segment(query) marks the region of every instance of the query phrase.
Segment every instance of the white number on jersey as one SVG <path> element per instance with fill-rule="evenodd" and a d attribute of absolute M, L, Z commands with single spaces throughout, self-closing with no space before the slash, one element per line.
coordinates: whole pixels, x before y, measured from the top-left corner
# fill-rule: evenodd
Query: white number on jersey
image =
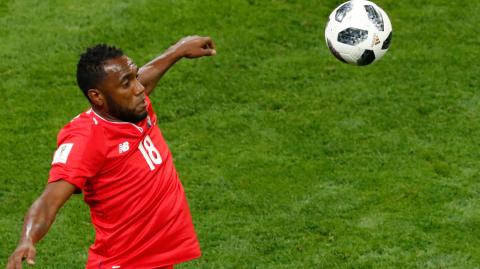
<path fill-rule="evenodd" d="M 156 148 L 151 139 L 147 134 L 143 141 L 140 142 L 139 147 L 138 147 L 140 151 L 145 159 L 151 171 L 155 169 L 155 165 L 158 165 L 162 163 L 162 160 L 161 156 L 159 152 Z"/>

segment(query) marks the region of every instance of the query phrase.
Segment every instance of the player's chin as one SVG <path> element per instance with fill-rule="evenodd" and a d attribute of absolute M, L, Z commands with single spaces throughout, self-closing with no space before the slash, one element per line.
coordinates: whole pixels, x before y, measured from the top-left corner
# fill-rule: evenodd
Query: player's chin
<path fill-rule="evenodd" d="M 138 108 L 139 112 L 139 114 L 143 114 L 142 115 L 144 114 L 146 117 L 147 113 L 147 108 L 146 104 L 144 107 L 143 105 Z"/>
<path fill-rule="evenodd" d="M 137 111 L 130 111 L 132 112 L 127 114 L 129 115 L 125 115 L 124 120 L 125 121 L 133 123 L 137 123 L 142 120 L 146 118 L 148 114 L 146 110 L 139 110 L 141 111 L 135 110 Z"/>
<path fill-rule="evenodd" d="M 148 113 L 146 109 L 144 109 L 144 110 L 136 114 L 136 117 L 139 121 L 145 119 L 147 117 Z"/>

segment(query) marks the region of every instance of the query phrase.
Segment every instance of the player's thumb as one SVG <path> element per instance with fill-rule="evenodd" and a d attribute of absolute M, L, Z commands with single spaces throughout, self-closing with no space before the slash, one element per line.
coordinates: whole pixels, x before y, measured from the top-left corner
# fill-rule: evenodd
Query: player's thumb
<path fill-rule="evenodd" d="M 35 260 L 36 252 L 35 248 L 31 247 L 33 248 L 29 248 L 28 253 L 27 251 L 26 261 L 29 265 L 33 265 L 35 264 Z"/>
<path fill-rule="evenodd" d="M 204 49 L 205 54 L 209 56 L 211 56 L 216 55 L 216 50 L 214 49 Z"/>

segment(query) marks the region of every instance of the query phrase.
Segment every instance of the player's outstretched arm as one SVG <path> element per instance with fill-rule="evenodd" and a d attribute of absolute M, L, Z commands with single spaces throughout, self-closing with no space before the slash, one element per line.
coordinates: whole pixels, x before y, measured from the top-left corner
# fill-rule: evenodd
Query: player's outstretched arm
<path fill-rule="evenodd" d="M 34 246 L 47 232 L 54 221 L 58 211 L 74 192 L 76 188 L 75 186 L 61 179 L 60 181 L 49 183 L 39 198 L 31 206 L 25 217 L 22 236 L 18 245 L 14 252 L 11 254 L 6 267 L 8 269 L 17 269 L 22 268 L 22 261 L 26 260 L 28 265 L 33 265 L 35 262 L 36 251 Z"/>
<path fill-rule="evenodd" d="M 138 72 L 138 79 L 145 88 L 146 95 L 149 95 L 156 86 L 160 78 L 167 72 L 169 68 L 182 58 L 196 58 L 206 56 L 211 56 L 216 54 L 215 45 L 210 37 L 193 36 L 189 36 L 183 38 L 164 52 L 164 53 L 140 68 Z"/>

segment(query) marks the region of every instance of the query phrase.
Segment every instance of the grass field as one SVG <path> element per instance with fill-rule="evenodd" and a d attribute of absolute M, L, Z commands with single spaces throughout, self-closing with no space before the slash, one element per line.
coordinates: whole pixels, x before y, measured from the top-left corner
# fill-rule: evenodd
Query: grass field
<path fill-rule="evenodd" d="M 177 267 L 186 268 L 480 268 L 480 108 L 478 51 L 480 46 L 479 21 L 480 4 L 475 1 L 376 0 L 388 12 L 394 28 L 393 44 L 385 57 L 374 65 L 361 68 L 342 64 L 332 56 L 324 44 L 323 31 L 328 15 L 342 1 L 326 0 L 233 0 L 223 1 L 171 0 L 107 1 L 33 0 L 0 1 L 0 137 L 0 267 L 4 268 L 7 258 L 14 249 L 21 231 L 24 213 L 45 186 L 59 128 L 89 106 L 75 83 L 75 68 L 79 55 L 86 47 L 101 41 L 119 46 L 141 66 L 183 36 L 192 34 L 209 35 L 216 41 L 218 54 L 215 58 L 181 61 L 164 77 L 152 98 L 164 134 L 175 157 L 176 166 L 185 187 L 203 252 L 201 259 Z M 88 209 L 78 194 L 65 205 L 49 233 L 37 246 L 37 268 L 84 268 L 88 247 L 94 240 Z"/>

